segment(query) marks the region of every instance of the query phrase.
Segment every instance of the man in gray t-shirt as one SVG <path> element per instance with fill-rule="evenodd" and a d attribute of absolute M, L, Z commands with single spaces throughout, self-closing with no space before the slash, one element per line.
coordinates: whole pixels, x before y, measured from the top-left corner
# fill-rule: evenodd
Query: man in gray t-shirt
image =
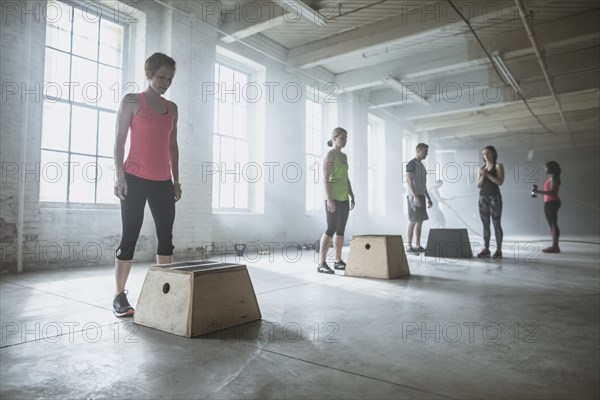
<path fill-rule="evenodd" d="M 428 145 L 420 142 L 416 147 L 416 156 L 406 166 L 406 177 L 408 190 L 408 194 L 407 198 L 408 202 L 409 222 L 407 230 L 408 236 L 408 246 L 406 250 L 407 253 L 418 253 L 426 251 L 420 244 L 421 228 L 423 221 L 428 220 L 427 210 L 425 204 L 425 199 L 427 199 L 427 208 L 432 207 L 432 202 L 426 187 L 426 178 L 427 172 L 421 161 L 427 157 L 428 153 Z M 413 229 L 416 237 L 416 247 L 412 247 Z"/>

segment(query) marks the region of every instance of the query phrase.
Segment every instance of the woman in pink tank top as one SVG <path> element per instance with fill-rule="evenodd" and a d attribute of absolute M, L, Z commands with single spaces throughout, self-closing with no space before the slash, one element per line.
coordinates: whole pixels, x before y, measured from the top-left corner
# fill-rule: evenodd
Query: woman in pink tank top
<path fill-rule="evenodd" d="M 544 183 L 544 190 L 540 190 L 535 187 L 531 188 L 533 193 L 542 194 L 544 195 L 544 212 L 551 230 L 552 240 L 552 246 L 541 250 L 545 253 L 560 253 L 560 249 L 558 245 L 559 241 L 560 231 L 557 223 L 558 211 L 561 206 L 561 202 L 558 193 L 561 182 L 560 177 L 561 169 L 558 163 L 554 161 L 550 161 L 545 164 L 545 174 L 550 175 Z"/>
<path fill-rule="evenodd" d="M 149 205 L 156 227 L 158 246 L 156 254 L 156 263 L 161 264 L 171 263 L 173 254 L 172 233 L 175 216 L 175 202 L 181 198 L 182 193 L 179 181 L 177 131 L 178 110 L 176 104 L 167 100 L 162 97 L 170 86 L 175 74 L 175 60 L 161 53 L 155 53 L 146 60 L 145 69 L 148 85 L 144 92 L 125 95 L 121 103 L 117 116 L 116 136 L 114 154 L 117 177 L 113 193 L 121 200 L 122 236 L 120 244 L 116 252 L 115 269 L 116 291 L 113 301 L 114 314 L 120 317 L 133 315 L 134 311 L 126 296 L 125 286 L 130 272 L 135 249 L 142 226 L 146 201 Z M 125 142 L 130 131 L 130 152 L 125 160 Z"/>

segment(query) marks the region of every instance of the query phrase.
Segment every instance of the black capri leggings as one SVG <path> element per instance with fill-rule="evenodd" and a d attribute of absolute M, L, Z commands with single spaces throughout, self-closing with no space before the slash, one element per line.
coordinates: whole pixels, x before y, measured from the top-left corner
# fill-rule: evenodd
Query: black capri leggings
<path fill-rule="evenodd" d="M 157 181 L 143 179 L 129 174 L 125 174 L 127 185 L 127 193 L 125 200 L 121 200 L 122 236 L 119 247 L 116 251 L 116 258 L 125 261 L 129 261 L 133 259 L 134 252 L 143 222 L 145 205 L 147 200 L 154 219 L 158 242 L 157 255 L 168 256 L 173 255 L 172 232 L 175 216 L 174 186 L 171 180 Z"/>
<path fill-rule="evenodd" d="M 557 243 L 560 235 L 560 231 L 557 223 L 558 215 L 558 211 L 561 206 L 561 200 L 555 201 L 544 202 L 544 210 L 546 218 L 550 227 L 553 240 Z"/>
<path fill-rule="evenodd" d="M 345 231 L 345 227 L 349 216 L 349 208 L 350 204 L 348 200 L 344 201 L 340 201 L 334 200 L 336 208 L 335 212 L 332 213 L 327 210 L 327 202 L 325 201 L 326 214 L 327 224 L 327 228 L 325 233 L 327 236 L 332 237 L 334 233 L 339 236 L 343 236 Z"/>

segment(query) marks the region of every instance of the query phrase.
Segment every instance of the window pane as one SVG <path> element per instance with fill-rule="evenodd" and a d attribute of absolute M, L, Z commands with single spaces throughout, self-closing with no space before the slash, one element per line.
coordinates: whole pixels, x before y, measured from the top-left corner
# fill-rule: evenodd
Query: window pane
<path fill-rule="evenodd" d="M 249 195 L 249 187 L 247 178 L 241 173 L 249 162 L 248 155 L 248 146 L 246 142 L 241 140 L 236 140 L 235 145 L 236 165 L 239 165 L 239 169 L 240 175 L 239 182 L 236 183 L 235 198 L 235 207 L 245 209 L 249 207 L 248 201 Z"/>
<path fill-rule="evenodd" d="M 98 38 L 99 18 L 92 14 L 91 14 L 90 10 L 85 11 L 80 9 L 75 9 L 73 21 L 73 53 L 92 60 L 97 60 L 98 48 Z"/>
<path fill-rule="evenodd" d="M 72 155 L 71 157 L 70 172 L 71 170 L 69 202 L 88 203 L 94 203 L 95 199 L 96 171 L 97 167 L 95 157 Z"/>
<path fill-rule="evenodd" d="M 66 51 L 70 51 L 71 37 L 71 16 L 72 8 L 69 6 L 63 3 L 55 1 L 48 1 L 45 8 L 45 21 L 47 22 L 46 31 L 46 41 L 47 45 L 59 49 Z"/>
<path fill-rule="evenodd" d="M 323 151 L 323 144 L 322 146 L 323 136 L 321 130 L 317 129 L 312 130 L 313 138 L 313 148 L 312 150 L 313 154 L 321 154 Z"/>
<path fill-rule="evenodd" d="M 311 102 L 307 100 L 306 103 L 306 136 L 305 134 L 306 142 L 306 152 L 311 153 L 312 153 L 313 145 L 313 137 L 311 133 L 312 131 L 312 109 Z"/>
<path fill-rule="evenodd" d="M 213 175 L 213 182 L 212 205 L 213 209 L 219 208 L 220 200 L 220 173 L 218 172 Z M 213 138 L 213 162 L 217 164 L 217 172 L 220 168 L 220 136 L 214 135 Z"/>
<path fill-rule="evenodd" d="M 43 104 L 42 140 L 41 144 L 42 148 L 57 150 L 68 151 L 69 141 L 69 124 L 70 118 L 69 114 L 70 106 L 64 103 L 54 103 L 46 101 Z"/>
<path fill-rule="evenodd" d="M 118 110 L 120 100 L 119 97 L 122 78 L 122 73 L 121 69 L 100 65 L 99 64 L 98 77 L 98 85 L 101 90 L 101 96 L 98 97 L 98 106 L 101 107 L 113 110 Z"/>
<path fill-rule="evenodd" d="M 374 192 L 376 188 L 376 185 L 374 181 L 374 173 L 372 169 L 369 169 L 368 172 L 368 211 L 369 213 L 373 213 L 374 207 Z"/>
<path fill-rule="evenodd" d="M 314 199 L 315 186 L 312 181 L 311 176 L 311 165 L 313 164 L 312 160 L 312 156 L 308 155 L 307 154 L 306 161 L 307 180 L 306 191 L 306 210 L 312 211 L 315 208 Z"/>
<path fill-rule="evenodd" d="M 72 121 L 71 128 L 71 151 L 74 152 L 83 153 L 92 155 L 96 155 L 96 141 L 97 119 L 97 111 L 92 109 L 82 107 L 73 105 Z"/>
<path fill-rule="evenodd" d="M 112 22 L 103 19 L 101 20 L 100 35 L 101 40 L 100 45 L 100 61 L 107 64 L 117 67 L 122 66 L 123 40 L 123 35 L 124 31 L 123 27 Z"/>
<path fill-rule="evenodd" d="M 313 117 L 314 125 L 318 130 L 320 128 L 322 120 L 322 107 L 320 104 L 314 103 Z"/>
<path fill-rule="evenodd" d="M 99 111 L 99 126 L 98 149 L 98 155 L 103 156 L 112 157 L 114 152 L 114 146 L 116 130 L 116 113 L 111 113 Z"/>
<path fill-rule="evenodd" d="M 228 177 L 226 181 L 221 183 L 220 204 L 220 208 L 233 208 L 234 202 L 233 204 L 234 190 L 234 180 L 232 177 Z"/>
<path fill-rule="evenodd" d="M 55 98 L 69 99 L 69 90 L 66 82 L 69 82 L 70 60 L 70 55 L 46 48 L 45 59 L 44 95 Z"/>
<path fill-rule="evenodd" d="M 233 132 L 233 123 L 232 119 L 233 115 L 233 103 L 226 103 L 220 102 L 219 107 L 219 129 L 218 133 L 225 135 L 231 136 Z"/>
<path fill-rule="evenodd" d="M 70 32 L 70 28 L 71 30 L 72 7 L 62 2 L 57 1 L 53 0 L 48 0 L 44 10 L 45 14 L 45 22 L 54 27 L 60 28 Z"/>
<path fill-rule="evenodd" d="M 234 206 L 234 190 L 236 178 L 234 171 L 236 170 L 235 159 L 235 144 L 233 139 L 224 137 L 222 139 L 220 170 L 221 168 L 221 190 L 220 207 L 231 208 Z"/>
<path fill-rule="evenodd" d="M 235 71 L 235 76 L 234 74 L 235 82 L 239 83 L 240 87 L 240 88 L 243 92 L 244 90 L 245 85 L 248 83 L 248 78 L 247 74 L 241 72 Z"/>
<path fill-rule="evenodd" d="M 235 167 L 235 143 L 232 138 L 222 137 L 221 158 L 222 167 L 221 165 L 222 172 L 226 172 L 233 171 Z M 228 177 L 230 176 L 228 173 Z"/>
<path fill-rule="evenodd" d="M 241 107 L 237 105 L 234 106 L 233 127 L 233 133 L 235 137 L 242 138 L 247 138 L 247 110 L 245 107 Z"/>
<path fill-rule="evenodd" d="M 220 108 L 219 107 L 220 102 L 215 96 L 214 106 L 213 125 L 213 132 L 215 133 L 220 132 L 219 127 L 219 112 Z"/>
<path fill-rule="evenodd" d="M 322 169 L 322 164 L 320 158 L 316 157 L 313 155 L 308 155 L 307 160 L 309 163 L 307 166 L 307 179 L 309 183 L 313 184 L 317 184 L 321 181 Z"/>
<path fill-rule="evenodd" d="M 66 153 L 61 153 L 42 150 L 41 154 L 40 173 L 40 201 L 62 202 L 66 202 L 67 192 L 67 167 L 68 157 Z"/>
<path fill-rule="evenodd" d="M 84 103 L 91 105 L 96 105 L 96 102 L 99 96 L 96 92 L 97 76 L 97 63 L 77 57 L 73 57 L 72 64 L 72 77 L 73 87 L 71 88 L 72 94 L 72 101 Z M 89 91 L 85 89 L 90 88 Z"/>
<path fill-rule="evenodd" d="M 233 87 L 233 70 L 227 67 L 221 65 L 220 70 L 219 84 L 221 89 L 220 92 L 224 92 L 223 88 L 228 88 L 226 89 L 231 90 Z M 231 101 L 232 96 L 228 96 L 227 99 Z"/>
<path fill-rule="evenodd" d="M 321 129 L 322 123 L 322 107 L 318 104 L 310 100 L 306 100 L 306 151 L 307 155 L 306 176 L 306 202 L 305 207 L 306 211 L 317 211 L 321 209 L 321 198 L 322 194 L 321 187 L 321 167 L 320 163 L 322 155 L 323 144 L 322 143 L 323 137 Z"/>
<path fill-rule="evenodd" d="M 70 43 L 71 41 L 70 32 L 54 27 L 51 25 L 47 25 L 46 36 L 47 34 L 47 45 L 64 51 L 70 51 Z"/>
<path fill-rule="evenodd" d="M 368 180 L 368 212 L 379 215 L 385 215 L 385 198 L 386 194 L 385 179 L 385 152 L 381 153 L 381 149 L 385 147 L 385 127 L 383 122 L 373 119 L 369 115 L 369 122 L 367 128 Z"/>
<path fill-rule="evenodd" d="M 97 195 L 96 202 L 98 203 L 119 204 L 119 199 L 114 194 L 115 173 L 114 162 L 112 158 L 98 158 L 98 172 Z"/>
<path fill-rule="evenodd" d="M 221 65 L 220 76 L 220 84 L 219 89 L 221 101 L 224 101 L 229 103 L 233 103 L 238 101 L 238 96 L 239 92 L 236 92 L 237 87 L 234 82 L 234 72 L 232 69 L 222 66 Z"/>

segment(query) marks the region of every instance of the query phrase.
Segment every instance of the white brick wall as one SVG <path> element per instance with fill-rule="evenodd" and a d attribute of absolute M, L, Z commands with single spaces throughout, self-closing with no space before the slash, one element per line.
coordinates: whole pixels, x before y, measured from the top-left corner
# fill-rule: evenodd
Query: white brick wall
<path fill-rule="evenodd" d="M 168 3 L 185 11 L 186 16 L 153 2 L 138 2 L 142 12 L 138 24 L 131 24 L 136 36 L 128 54 L 132 68 L 126 76 L 143 83 L 143 64 L 146 57 L 156 51 L 166 52 L 177 61 L 177 74 L 167 97 L 179 105 L 180 180 L 183 184 L 183 198 L 177 205 L 174 238 L 176 259 L 200 258 L 200 248 L 208 242 L 225 243 L 230 250 L 235 242 L 257 242 L 266 249 L 267 243 L 311 242 L 320 237 L 325 227 L 325 215 L 307 216 L 304 211 L 305 191 L 304 179 L 292 184 L 282 178 L 282 165 L 294 162 L 304 167 L 305 115 L 304 99 L 294 103 L 281 100 L 265 104 L 265 162 L 279 162 L 273 183 L 265 182 L 265 213 L 260 215 L 238 214 L 213 214 L 211 210 L 212 182 L 202 180 L 202 163 L 212 161 L 213 103 L 202 103 L 202 82 L 213 82 L 217 32 L 200 20 L 205 17 L 201 2 L 179 1 Z M 24 269 L 111 264 L 120 238 L 121 224 L 119 207 L 104 209 L 50 208 L 38 202 L 39 185 L 30 175 L 26 182 L 20 177 L 22 168 L 40 162 L 42 100 L 27 95 L 27 103 L 21 102 L 21 93 L 9 96 L 8 85 L 25 83 L 30 87 L 44 80 L 44 21 L 17 17 L 3 13 L 0 28 L 2 97 L 0 116 L 2 177 L 0 198 L 1 246 L 1 270 L 15 270 L 19 257 L 19 215 L 23 216 L 21 257 Z M 406 222 L 399 206 L 403 197 L 400 122 L 386 116 L 386 157 L 388 168 L 387 216 L 383 219 L 373 219 L 367 214 L 366 147 L 367 104 L 345 97 L 339 104 L 339 125 L 349 129 L 353 146 L 349 154 L 359 209 L 352 212 L 347 231 L 348 235 L 369 232 L 404 232 Z M 227 47 L 266 66 L 266 81 L 282 83 L 297 82 L 304 88 L 311 81 L 304 76 L 287 73 L 282 65 L 235 42 Z M 151 262 L 155 254 L 156 240 L 151 214 L 147 211 L 136 255 L 137 260 Z M 263 38 L 255 37 L 248 40 L 255 46 L 263 44 L 280 56 L 286 51 Z M 21 1 L 14 4 L 32 9 L 33 1 Z M 590 198 L 597 201 L 599 191 L 595 187 Z M 187 15 L 193 15 L 200 19 L 193 22 Z M 320 77 L 332 78 L 325 73 L 320 70 Z"/>

